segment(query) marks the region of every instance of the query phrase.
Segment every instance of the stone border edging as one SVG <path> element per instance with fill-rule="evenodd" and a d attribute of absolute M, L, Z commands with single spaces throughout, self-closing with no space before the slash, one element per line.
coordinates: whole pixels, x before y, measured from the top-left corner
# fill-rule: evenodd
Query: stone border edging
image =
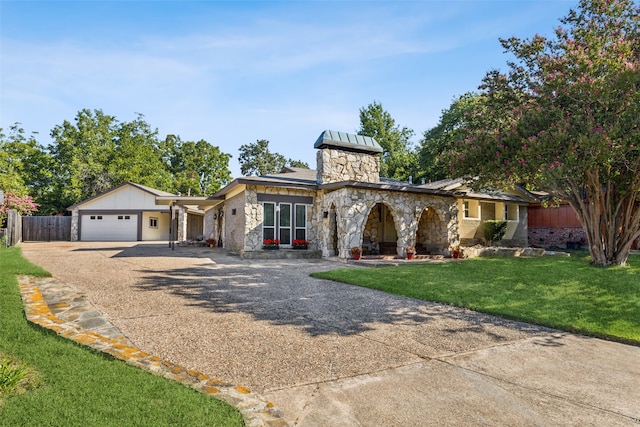
<path fill-rule="evenodd" d="M 120 340 L 107 337 L 96 332 L 83 329 L 54 315 L 51 311 L 38 285 L 40 279 L 30 276 L 20 276 L 18 280 L 26 316 L 29 322 L 53 331 L 59 335 L 76 342 L 112 356 L 129 364 L 146 370 L 162 377 L 183 383 L 201 392 L 215 397 L 226 402 L 239 409 L 249 427 L 288 427 L 289 425 L 282 417 L 281 411 L 270 402 L 265 401 L 245 387 L 231 385 L 221 380 L 195 370 L 190 370 L 171 362 L 149 354 Z"/>

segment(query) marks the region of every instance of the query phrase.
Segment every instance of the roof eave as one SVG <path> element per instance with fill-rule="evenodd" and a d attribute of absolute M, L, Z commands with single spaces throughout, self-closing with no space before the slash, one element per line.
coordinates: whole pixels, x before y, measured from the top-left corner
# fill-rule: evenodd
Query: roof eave
<path fill-rule="evenodd" d="M 374 189 L 390 191 L 396 191 L 435 195 L 449 197 L 453 197 L 453 192 L 435 189 L 431 189 L 410 185 L 409 184 L 403 185 L 384 183 L 368 183 L 355 181 L 349 180 L 351 181 L 344 181 L 319 185 L 318 188 L 322 190 L 335 190 L 346 187 L 357 188 Z"/>

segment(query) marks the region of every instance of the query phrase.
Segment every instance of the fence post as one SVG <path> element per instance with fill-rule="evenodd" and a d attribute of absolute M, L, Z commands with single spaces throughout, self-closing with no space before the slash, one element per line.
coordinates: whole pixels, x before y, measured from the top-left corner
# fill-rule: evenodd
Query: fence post
<path fill-rule="evenodd" d="M 7 242 L 8 246 L 14 246 L 19 244 L 22 240 L 22 223 L 21 216 L 16 210 L 12 209 L 8 211 L 7 224 Z"/>

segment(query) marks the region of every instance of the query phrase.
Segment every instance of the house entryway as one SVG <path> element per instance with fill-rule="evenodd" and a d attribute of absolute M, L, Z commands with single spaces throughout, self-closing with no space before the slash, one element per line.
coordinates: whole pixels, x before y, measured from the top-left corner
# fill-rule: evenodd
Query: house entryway
<path fill-rule="evenodd" d="M 385 203 L 376 203 L 369 213 L 364 229 L 362 246 L 364 255 L 389 255 L 393 256 L 397 255 L 397 246 L 398 234 L 396 229 L 395 220 L 392 210 Z"/>

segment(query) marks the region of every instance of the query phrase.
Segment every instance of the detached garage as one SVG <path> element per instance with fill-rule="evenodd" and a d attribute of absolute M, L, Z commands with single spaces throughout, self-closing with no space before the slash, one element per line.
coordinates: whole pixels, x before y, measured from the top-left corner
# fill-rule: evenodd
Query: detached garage
<path fill-rule="evenodd" d="M 123 241 L 138 240 L 137 230 L 138 226 L 137 214 L 121 215 L 110 215 L 84 214 L 80 216 L 80 229 L 82 232 L 80 240 L 91 241 Z"/>
<path fill-rule="evenodd" d="M 68 208 L 72 213 L 72 240 L 91 241 L 142 241 L 169 240 L 171 215 L 169 206 L 156 205 L 156 197 L 176 197 L 173 194 L 130 182 L 125 182 L 120 186 L 79 203 Z"/>

